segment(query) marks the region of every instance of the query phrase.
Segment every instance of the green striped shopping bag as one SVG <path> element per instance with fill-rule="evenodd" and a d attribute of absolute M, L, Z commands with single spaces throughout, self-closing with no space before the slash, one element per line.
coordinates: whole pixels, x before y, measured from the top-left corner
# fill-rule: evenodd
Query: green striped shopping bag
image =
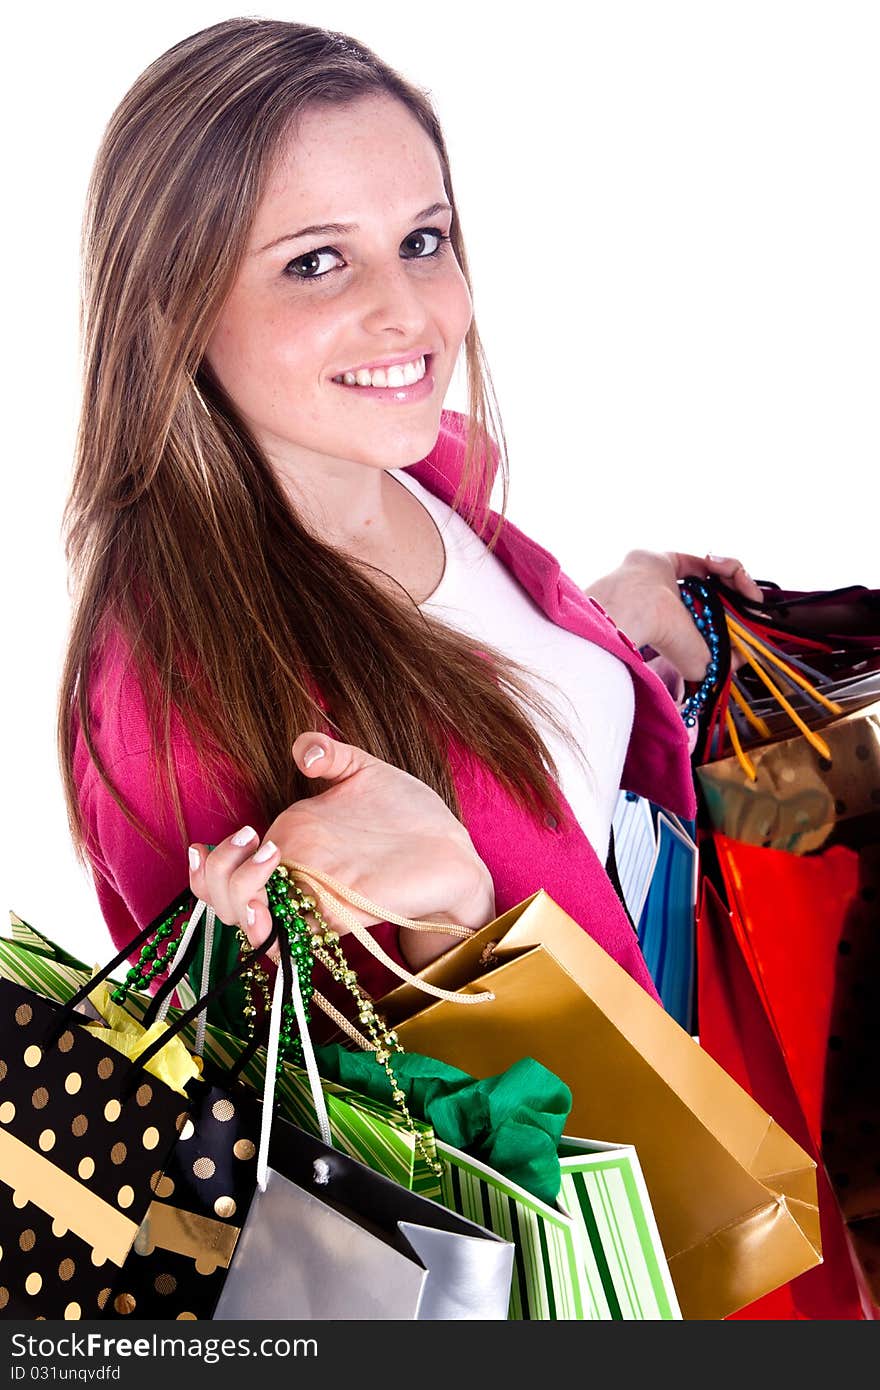
<path fill-rule="evenodd" d="M 565 1137 L 560 1144 L 561 1188 L 555 1207 L 546 1204 L 463 1152 L 437 1141 L 437 1153 L 443 1167 L 440 1202 L 515 1244 L 515 1254 L 509 1318 L 516 1320 L 679 1320 L 681 1314 L 635 1148 Z"/>

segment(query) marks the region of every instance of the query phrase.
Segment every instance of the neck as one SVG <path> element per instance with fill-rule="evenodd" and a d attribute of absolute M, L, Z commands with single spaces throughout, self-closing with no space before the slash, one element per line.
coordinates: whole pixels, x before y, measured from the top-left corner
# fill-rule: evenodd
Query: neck
<path fill-rule="evenodd" d="M 387 468 L 326 458 L 288 461 L 266 453 L 295 512 L 318 539 L 353 560 L 370 565 L 370 576 L 373 583 L 387 586 L 397 598 L 401 588 L 418 604 L 434 592 L 445 569 L 445 551 L 441 535 L 430 515 L 409 489 L 393 478 Z"/>
<path fill-rule="evenodd" d="M 393 536 L 399 517 L 399 494 L 402 490 L 385 468 L 348 461 L 323 458 L 312 467 L 306 461 L 295 466 L 269 457 L 292 507 L 307 527 L 324 542 L 354 557 L 365 556 Z"/>

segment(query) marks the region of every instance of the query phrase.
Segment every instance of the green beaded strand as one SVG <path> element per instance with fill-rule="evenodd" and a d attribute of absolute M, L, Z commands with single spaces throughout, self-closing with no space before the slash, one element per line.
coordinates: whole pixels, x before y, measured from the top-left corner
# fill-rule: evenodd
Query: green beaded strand
<path fill-rule="evenodd" d="M 266 886 L 269 908 L 273 921 L 277 921 L 287 937 L 293 966 L 296 970 L 306 1021 L 311 1021 L 310 1005 L 313 992 L 312 974 L 313 960 L 310 941 L 311 935 L 307 924 L 294 902 L 292 888 L 287 870 L 282 864 L 270 877 Z M 288 1059 L 301 1067 L 304 1063 L 301 1040 L 293 1004 L 289 1001 L 282 1009 L 279 1048 L 279 1064 Z"/>
<path fill-rule="evenodd" d="M 130 992 L 147 989 L 152 981 L 170 967 L 178 948 L 182 932 L 174 939 L 170 939 L 180 916 L 192 909 L 192 895 L 187 892 L 174 903 L 158 926 L 151 939 L 141 947 L 138 963 L 129 968 L 122 983 L 111 991 L 111 1000 L 120 1005 L 124 1004 Z M 165 942 L 164 952 L 160 954 L 159 948 Z"/>
<path fill-rule="evenodd" d="M 408 1107 L 405 1093 L 400 1086 L 392 1066 L 391 1056 L 404 1050 L 395 1031 L 389 1028 L 359 987 L 356 975 L 349 965 L 339 941 L 339 934 L 332 930 L 314 900 L 290 879 L 288 870 L 282 864 L 270 878 L 267 889 L 278 875 L 284 884 L 284 893 L 298 938 L 302 939 L 300 933 L 305 928 L 310 953 L 330 974 L 332 978 L 345 986 L 355 1001 L 358 1019 L 365 1029 L 377 1063 L 383 1067 L 392 1089 L 392 1100 L 401 1112 L 422 1158 L 438 1176 L 442 1175 L 443 1168 L 428 1151 Z M 310 914 L 314 919 L 318 930 L 310 930 L 305 919 Z"/>

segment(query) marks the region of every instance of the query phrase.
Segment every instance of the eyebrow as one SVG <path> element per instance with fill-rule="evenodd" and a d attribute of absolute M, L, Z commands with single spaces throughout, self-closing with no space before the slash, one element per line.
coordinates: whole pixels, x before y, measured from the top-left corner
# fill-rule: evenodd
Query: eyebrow
<path fill-rule="evenodd" d="M 307 236 L 344 235 L 361 230 L 358 224 L 327 223 L 309 225 L 293 233 L 283 234 L 251 254 L 260 255 L 283 242 L 300 239 Z M 451 204 L 444 202 L 437 202 L 416 213 L 411 220 L 416 222 L 446 211 L 452 212 Z"/>

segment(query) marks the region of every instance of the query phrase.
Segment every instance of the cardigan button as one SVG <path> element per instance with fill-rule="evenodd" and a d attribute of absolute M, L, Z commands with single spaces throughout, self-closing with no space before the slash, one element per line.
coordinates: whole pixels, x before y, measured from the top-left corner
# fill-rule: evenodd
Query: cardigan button
<path fill-rule="evenodd" d="M 559 823 L 558 818 L 550 812 L 546 812 L 544 819 L 544 823 L 547 828 L 554 831 L 558 829 Z"/>

